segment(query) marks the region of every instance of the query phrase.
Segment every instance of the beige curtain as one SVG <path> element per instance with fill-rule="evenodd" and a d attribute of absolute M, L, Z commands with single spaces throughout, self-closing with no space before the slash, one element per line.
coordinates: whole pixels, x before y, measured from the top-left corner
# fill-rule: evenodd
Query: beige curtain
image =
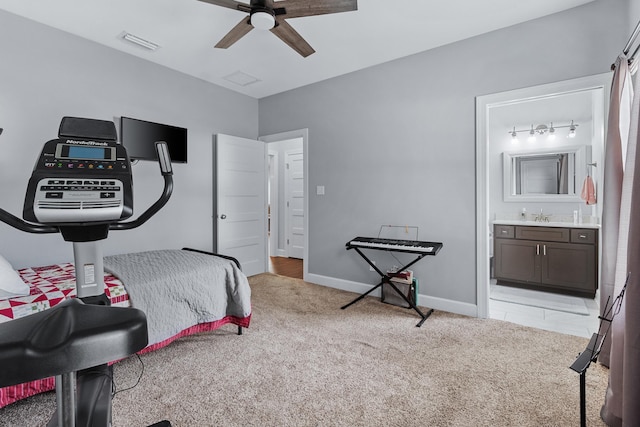
<path fill-rule="evenodd" d="M 624 334 L 623 369 L 624 377 L 622 399 L 622 426 L 640 426 L 640 171 L 636 171 L 632 181 L 628 253 L 627 263 L 630 274 L 625 297 L 625 305 L 628 309 L 624 315 Z M 635 165 L 640 165 L 640 150 L 638 146 L 640 140 L 640 93 L 638 89 L 634 102 L 634 108 L 632 114 L 630 137 L 630 146 L 633 140 L 635 149 L 634 158 Z M 639 87 L 640 78 L 637 72 L 635 78 L 635 87 Z"/>
<path fill-rule="evenodd" d="M 613 81 L 605 154 L 603 209 L 603 256 L 601 298 L 601 310 L 605 309 L 606 300 L 612 301 L 620 292 L 630 271 L 630 279 L 622 306 L 613 323 L 599 361 L 609 367 L 609 383 L 601 413 L 602 419 L 610 426 L 640 426 L 640 325 L 637 310 L 626 310 L 626 307 L 639 307 L 638 290 L 640 286 L 640 222 L 638 216 L 640 205 L 640 174 L 636 177 L 635 170 L 640 112 L 640 97 L 636 95 L 629 107 L 632 83 L 626 56 L 621 55 L 616 62 L 616 68 Z"/>
<path fill-rule="evenodd" d="M 606 304 L 612 302 L 615 297 L 614 290 L 619 228 L 622 186 L 624 170 L 623 166 L 621 121 L 621 109 L 625 110 L 623 103 L 625 87 L 625 82 L 628 91 L 629 70 L 626 56 L 622 55 L 617 60 L 611 90 L 607 132 L 605 147 L 603 186 L 602 243 L 602 266 L 600 290 L 600 311 L 602 316 Z M 606 366 L 610 366 L 611 335 L 608 335 L 603 345 L 598 361 Z"/>

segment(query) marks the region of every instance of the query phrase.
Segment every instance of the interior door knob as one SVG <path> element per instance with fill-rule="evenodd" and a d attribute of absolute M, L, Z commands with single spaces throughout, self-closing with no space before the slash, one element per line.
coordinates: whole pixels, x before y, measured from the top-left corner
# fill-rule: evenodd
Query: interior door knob
<path fill-rule="evenodd" d="M 224 214 L 223 214 L 219 217 L 222 219 L 226 219 L 226 215 Z"/>

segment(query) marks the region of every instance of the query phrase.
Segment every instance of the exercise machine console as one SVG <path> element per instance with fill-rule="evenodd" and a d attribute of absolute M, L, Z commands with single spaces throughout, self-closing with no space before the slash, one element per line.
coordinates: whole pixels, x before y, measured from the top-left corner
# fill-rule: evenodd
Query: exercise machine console
<path fill-rule="evenodd" d="M 0 364 L 14 368 L 0 371 L 0 387 L 52 376 L 56 377 L 57 409 L 47 426 L 52 427 L 111 427 L 112 368 L 107 363 L 129 356 L 148 344 L 146 317 L 142 311 L 132 308 L 111 307 L 104 291 L 104 271 L 100 242 L 107 238 L 109 230 L 125 230 L 140 227 L 169 201 L 173 187 L 171 163 L 166 142 L 156 142 L 161 173 L 164 178 L 164 189 L 159 199 L 135 220 L 128 220 L 133 214 L 133 184 L 131 164 L 124 147 L 118 143 L 114 122 L 65 116 L 61 122 L 57 138 L 45 143 L 28 184 L 21 219 L 0 208 L 0 221 L 25 232 L 41 234 L 61 233 L 65 241 L 73 242 L 77 299 L 65 301 L 48 310 L 8 322 L 0 325 Z M 153 425 L 171 426 L 168 420 Z"/>

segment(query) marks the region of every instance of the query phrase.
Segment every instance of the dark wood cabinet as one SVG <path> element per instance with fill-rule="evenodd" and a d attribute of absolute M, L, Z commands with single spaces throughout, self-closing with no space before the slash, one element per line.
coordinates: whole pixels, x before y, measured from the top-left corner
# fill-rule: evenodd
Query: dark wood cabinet
<path fill-rule="evenodd" d="M 553 227 L 500 225 L 494 225 L 494 274 L 498 284 L 529 288 L 594 298 L 597 287 L 598 267 L 598 229 L 590 229 Z"/>

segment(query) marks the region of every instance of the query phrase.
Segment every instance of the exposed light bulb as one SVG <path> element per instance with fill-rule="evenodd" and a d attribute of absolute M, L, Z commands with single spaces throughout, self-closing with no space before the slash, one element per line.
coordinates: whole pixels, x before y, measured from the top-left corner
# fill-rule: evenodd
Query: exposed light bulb
<path fill-rule="evenodd" d="M 512 140 L 513 142 L 517 141 L 517 134 L 515 129 L 515 125 L 513 129 L 510 133 L 512 138 Z"/>
<path fill-rule="evenodd" d="M 575 125 L 573 119 L 569 128 L 569 132 L 568 137 L 571 138 L 575 138 L 576 134 L 576 126 L 578 125 Z"/>
<path fill-rule="evenodd" d="M 535 131 L 533 125 L 531 125 L 531 129 L 529 133 L 528 141 L 531 142 L 535 142 L 536 140 Z"/>

